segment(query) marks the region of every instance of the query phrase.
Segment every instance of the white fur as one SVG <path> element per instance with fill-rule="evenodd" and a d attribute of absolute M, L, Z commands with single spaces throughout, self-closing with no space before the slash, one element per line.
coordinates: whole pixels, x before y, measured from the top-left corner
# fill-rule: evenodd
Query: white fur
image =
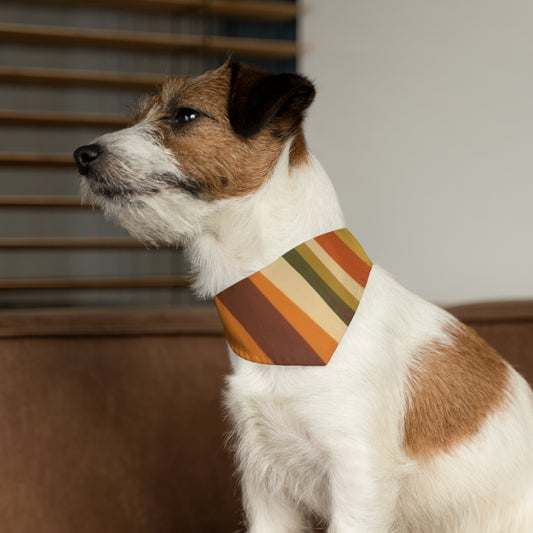
<path fill-rule="evenodd" d="M 307 531 L 310 512 L 324 519 L 330 533 L 530 533 L 533 529 L 533 395 L 524 380 L 511 370 L 511 401 L 486 420 L 480 432 L 448 453 L 443 452 L 426 461 L 410 458 L 402 447 L 407 375 L 417 347 L 445 337 L 444 329 L 455 321 L 444 311 L 416 297 L 397 284 L 384 270 L 374 265 L 358 311 L 327 367 L 290 367 L 262 365 L 246 361 L 230 352 L 233 370 L 227 381 L 225 401 L 235 428 L 233 439 L 250 533 L 295 533 Z M 127 205 L 86 194 L 139 238 L 183 244 L 194 275 L 195 289 L 204 297 L 209 297 L 265 266 L 296 245 L 315 236 L 344 226 L 343 216 L 331 183 L 319 163 L 311 156 L 306 164 L 292 168 L 285 148 L 270 179 L 256 192 L 246 197 L 206 201 L 177 190 L 164 190 L 154 195 L 142 195 Z"/>

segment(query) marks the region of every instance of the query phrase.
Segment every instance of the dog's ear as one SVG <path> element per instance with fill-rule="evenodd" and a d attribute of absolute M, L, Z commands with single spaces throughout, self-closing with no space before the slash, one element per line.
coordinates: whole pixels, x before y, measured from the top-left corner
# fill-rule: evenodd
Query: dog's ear
<path fill-rule="evenodd" d="M 230 62 L 228 66 L 231 70 L 231 83 L 229 96 L 228 109 L 230 124 L 235 132 L 244 137 L 251 137 L 267 126 L 271 126 L 274 133 L 284 137 L 294 134 L 303 119 L 305 110 L 311 103 L 316 93 L 313 84 L 304 77 L 294 74 L 272 74 L 247 65 Z"/>

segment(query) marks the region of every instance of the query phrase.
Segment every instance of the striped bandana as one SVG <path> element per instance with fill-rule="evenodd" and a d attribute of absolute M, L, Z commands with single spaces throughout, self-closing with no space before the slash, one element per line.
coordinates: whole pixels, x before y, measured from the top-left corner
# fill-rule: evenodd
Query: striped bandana
<path fill-rule="evenodd" d="M 363 294 L 372 265 L 361 246 L 348 230 L 344 228 L 321 235 L 295 247 L 270 265 L 233 285 L 215 296 L 215 302 L 222 320 L 227 340 L 235 353 L 247 360 L 264 364 L 320 366 L 328 363 L 354 315 Z"/>

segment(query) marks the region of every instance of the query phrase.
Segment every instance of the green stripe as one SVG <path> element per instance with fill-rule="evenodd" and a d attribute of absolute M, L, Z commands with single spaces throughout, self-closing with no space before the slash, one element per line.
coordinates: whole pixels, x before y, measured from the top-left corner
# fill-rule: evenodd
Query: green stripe
<path fill-rule="evenodd" d="M 348 326 L 354 314 L 354 310 L 350 309 L 324 281 L 294 248 L 282 256 L 309 284 L 346 325 Z"/>
<path fill-rule="evenodd" d="M 311 249 L 309 248 L 307 244 L 303 244 L 296 247 L 296 249 L 301 256 L 320 277 L 337 295 L 350 309 L 355 312 L 359 301 L 350 292 Z"/>

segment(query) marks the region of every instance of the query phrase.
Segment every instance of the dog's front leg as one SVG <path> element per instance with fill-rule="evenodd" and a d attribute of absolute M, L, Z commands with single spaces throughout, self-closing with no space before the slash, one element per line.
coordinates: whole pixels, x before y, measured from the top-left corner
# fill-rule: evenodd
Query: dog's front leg
<path fill-rule="evenodd" d="M 248 533 L 300 533 L 307 532 L 309 525 L 304 515 L 297 507 L 295 503 L 290 501 L 285 495 L 274 492 L 267 487 L 259 480 L 250 475 L 244 474 L 241 483 L 243 495 L 243 502 L 246 518 Z"/>
<path fill-rule="evenodd" d="M 328 533 L 389 533 L 393 530 L 394 514 L 396 507 L 398 491 L 398 481 L 391 478 L 391 470 L 371 452 L 367 446 L 356 450 L 352 448 L 349 454 L 339 448 L 336 452 L 336 460 L 330 471 L 330 515 Z"/>

